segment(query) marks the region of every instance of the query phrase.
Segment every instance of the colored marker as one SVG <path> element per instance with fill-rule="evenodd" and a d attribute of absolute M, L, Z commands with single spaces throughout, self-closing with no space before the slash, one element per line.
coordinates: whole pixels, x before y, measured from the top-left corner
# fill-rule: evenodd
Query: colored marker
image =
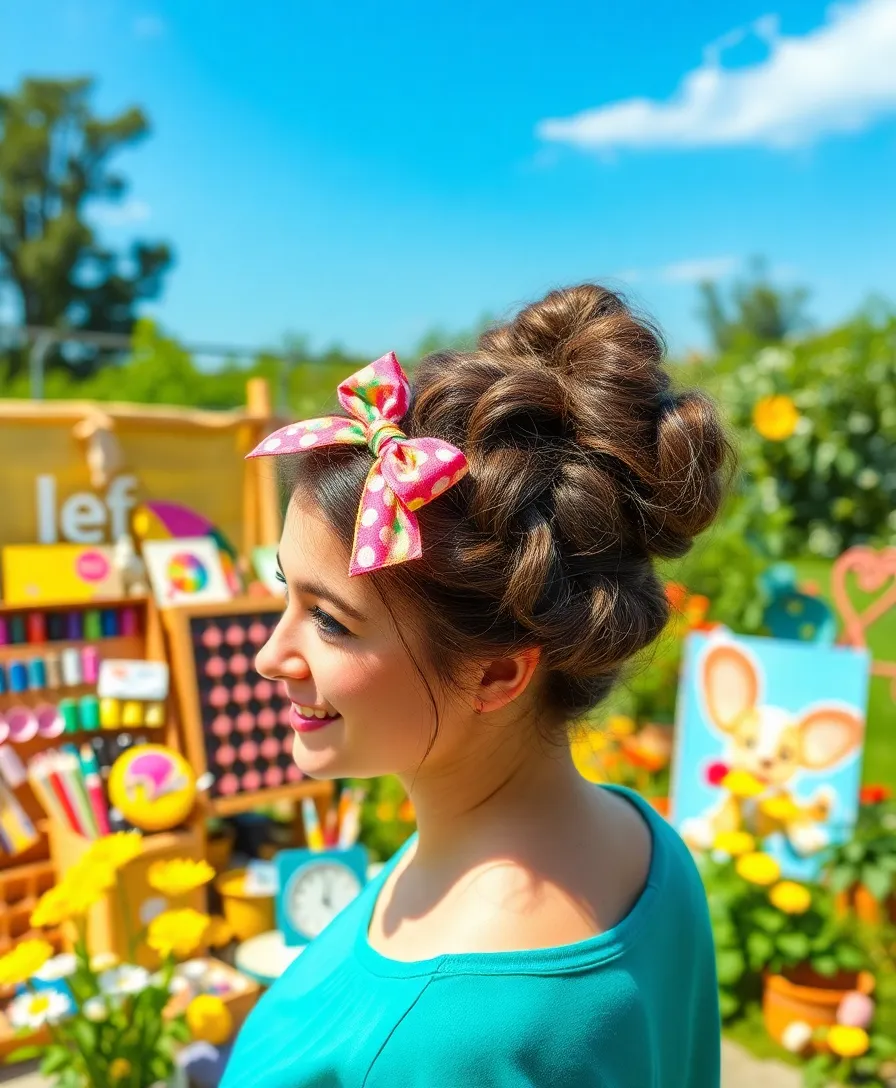
<path fill-rule="evenodd" d="M 100 657 L 98 649 L 94 645 L 89 645 L 82 648 L 81 655 L 82 675 L 84 683 L 95 684 L 98 678 L 99 672 Z"/>
<path fill-rule="evenodd" d="M 115 637 L 119 634 L 117 616 L 114 609 L 104 609 L 101 614 L 101 629 L 103 637 Z"/>
<path fill-rule="evenodd" d="M 83 638 L 83 623 L 81 614 L 78 610 L 67 613 L 66 622 L 66 639 L 73 641 L 77 641 Z"/>
<path fill-rule="evenodd" d="M 43 690 L 46 686 L 46 672 L 44 660 L 40 657 L 30 658 L 27 664 L 28 670 L 28 684 L 30 690 Z"/>
<path fill-rule="evenodd" d="M 8 645 L 10 640 L 9 635 L 9 631 L 6 619 L 5 617 L 0 617 L 0 646 Z"/>
<path fill-rule="evenodd" d="M 57 612 L 51 612 L 47 618 L 47 628 L 49 640 L 56 641 L 65 639 L 66 631 L 65 614 Z"/>
<path fill-rule="evenodd" d="M 46 681 L 46 686 L 48 690 L 58 689 L 62 684 L 61 660 L 58 651 L 48 651 L 45 657 Z"/>
<path fill-rule="evenodd" d="M 33 612 L 28 614 L 27 621 L 27 634 L 29 643 L 41 643 L 45 642 L 47 637 L 46 620 L 45 614 L 41 612 Z"/>
<path fill-rule="evenodd" d="M 79 755 L 81 767 L 88 795 L 100 835 L 106 835 L 110 833 L 106 803 L 99 768 L 93 751 L 89 745 L 82 745 Z"/>
<path fill-rule="evenodd" d="M 68 647 L 62 651 L 61 658 L 62 676 L 64 685 L 70 687 L 77 686 L 83 682 L 81 663 L 81 653 L 77 647 Z"/>
<path fill-rule="evenodd" d="M 15 615 L 10 618 L 9 627 L 9 636 L 11 644 L 21 644 L 26 642 L 26 630 L 24 617 L 20 615 Z"/>
<path fill-rule="evenodd" d="M 120 625 L 120 633 L 124 636 L 136 636 L 139 632 L 139 619 L 137 610 L 131 607 L 126 607 L 121 610 Z"/>
<path fill-rule="evenodd" d="M 95 640 L 101 638 L 103 634 L 101 614 L 98 610 L 87 610 L 84 615 L 83 627 L 84 631 L 84 638 L 88 640 Z"/>
<path fill-rule="evenodd" d="M 8 664 L 9 690 L 14 693 L 18 693 L 26 691 L 28 687 L 28 675 L 26 666 L 24 662 L 17 660 L 10 660 Z"/>
<path fill-rule="evenodd" d="M 315 804 L 312 799 L 307 797 L 302 799 L 302 812 L 306 841 L 309 848 L 313 851 L 320 851 L 324 849 L 324 840 Z"/>

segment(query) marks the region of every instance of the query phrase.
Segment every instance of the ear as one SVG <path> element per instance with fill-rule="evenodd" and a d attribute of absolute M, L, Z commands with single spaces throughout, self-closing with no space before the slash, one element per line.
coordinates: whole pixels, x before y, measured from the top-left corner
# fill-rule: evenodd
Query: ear
<path fill-rule="evenodd" d="M 539 648 L 534 648 L 522 652 L 514 656 L 495 659 L 486 664 L 474 696 L 474 704 L 478 712 L 485 713 L 497 710 L 519 697 L 529 685 L 540 661 L 541 652 Z"/>
<path fill-rule="evenodd" d="M 821 770 L 835 765 L 861 743 L 864 729 L 862 720 L 851 711 L 833 707 L 821 707 L 810 711 L 798 722 L 801 750 L 801 765 L 809 770 Z"/>
<path fill-rule="evenodd" d="M 705 704 L 709 715 L 714 725 L 723 732 L 731 733 L 742 715 L 757 705 L 759 694 L 759 681 L 755 667 L 743 651 L 733 645 L 720 645 L 711 648 L 703 658 L 702 677 Z"/>

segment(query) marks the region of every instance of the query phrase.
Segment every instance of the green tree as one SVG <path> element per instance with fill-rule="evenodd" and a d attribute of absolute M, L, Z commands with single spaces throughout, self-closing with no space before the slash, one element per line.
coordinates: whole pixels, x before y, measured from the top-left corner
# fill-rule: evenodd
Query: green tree
<path fill-rule="evenodd" d="M 808 296 L 807 289 L 800 287 L 784 290 L 773 285 L 767 276 L 763 262 L 756 260 L 753 264 L 750 276 L 736 281 L 731 289 L 729 300 L 724 297 L 717 283 L 708 280 L 699 285 L 700 303 L 698 314 L 706 326 L 718 351 L 726 352 L 739 347 L 754 348 L 761 345 L 780 342 L 789 334 L 806 328 L 805 306 Z"/>
<path fill-rule="evenodd" d="M 85 218 L 92 202 L 119 202 L 127 192 L 126 179 L 109 169 L 108 161 L 117 151 L 136 142 L 149 131 L 144 112 L 133 107 L 110 119 L 98 119 L 89 105 L 94 82 L 87 78 L 63 80 L 25 79 L 13 94 L 0 94 L 0 289 L 12 297 L 24 324 L 127 334 L 134 324 L 137 303 L 157 296 L 173 257 L 168 246 L 135 240 L 126 252 L 116 253 L 102 244 Z M 54 353 L 48 362 L 81 377 L 94 373 L 109 358 L 95 347 L 71 345 Z M 13 376 L 26 365 L 23 351 L 13 352 L 9 360 Z"/>

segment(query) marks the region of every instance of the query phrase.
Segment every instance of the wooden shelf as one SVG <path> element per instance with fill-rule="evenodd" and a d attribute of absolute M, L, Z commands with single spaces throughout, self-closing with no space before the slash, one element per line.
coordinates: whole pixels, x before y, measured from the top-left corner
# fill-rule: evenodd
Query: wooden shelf
<path fill-rule="evenodd" d="M 89 600 L 71 601 L 37 601 L 12 603 L 0 601 L 0 615 L 20 612 L 71 611 L 82 611 L 129 607 L 141 608 L 145 606 L 149 598 L 143 595 L 138 596 L 126 597 L 119 596 Z M 35 644 L 22 643 L 21 645 L 39 645 Z"/>
<path fill-rule="evenodd" d="M 221 817 L 231 816 L 270 805 L 283 800 L 300 800 L 306 797 L 314 799 L 327 800 L 332 796 L 334 789 L 333 782 L 308 779 L 275 788 L 249 793 L 241 793 L 232 797 L 209 799 L 205 802 L 210 814 Z"/>

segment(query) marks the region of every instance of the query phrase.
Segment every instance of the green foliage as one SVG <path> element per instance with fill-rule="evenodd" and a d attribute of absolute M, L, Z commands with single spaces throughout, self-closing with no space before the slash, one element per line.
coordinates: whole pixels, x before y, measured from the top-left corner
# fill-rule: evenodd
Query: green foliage
<path fill-rule="evenodd" d="M 386 861 L 399 849 L 415 830 L 413 815 L 407 811 L 406 792 L 397 777 L 390 776 L 366 780 L 352 780 L 350 784 L 367 791 L 361 814 L 360 840 L 370 853 L 372 861 Z"/>
<path fill-rule="evenodd" d="M 786 913 L 773 904 L 766 888 L 747 881 L 738 875 L 734 858 L 720 855 L 700 857 L 699 863 L 707 894 L 716 948 L 721 1010 L 725 1020 L 743 1015 L 749 1005 L 759 999 L 764 972 L 779 973 L 806 963 L 823 976 L 833 976 L 841 972 L 857 972 L 869 966 L 868 954 L 857 939 L 850 924 L 836 917 L 831 893 L 819 886 L 808 887 L 812 902 L 802 913 Z"/>
<path fill-rule="evenodd" d="M 167 245 L 133 241 L 127 253 L 116 253 L 102 246 L 87 218 L 92 202 L 119 202 L 128 191 L 124 177 L 109 170 L 108 161 L 116 152 L 133 144 L 148 132 L 147 118 L 134 107 L 111 119 L 100 119 L 92 112 L 89 101 L 94 84 L 88 78 L 62 80 L 25 79 L 15 93 L 0 95 L 0 286 L 10 292 L 25 324 L 126 334 L 132 329 L 137 303 L 157 296 L 173 256 Z M 95 373 L 104 358 L 97 349 L 84 345 L 53 354 L 50 361 L 80 377 Z M 13 350 L 8 364 L 13 377 L 25 368 L 25 353 Z"/>
<path fill-rule="evenodd" d="M 896 893 L 896 804 L 889 802 L 861 805 L 855 827 L 849 840 L 831 849 L 825 862 L 824 871 L 825 880 L 833 893 L 845 892 L 861 883 L 879 903 Z"/>
<path fill-rule="evenodd" d="M 749 352 L 732 351 L 710 364 L 690 364 L 678 373 L 682 384 L 697 382 L 716 398 L 736 432 L 742 467 L 740 492 L 761 511 L 779 519 L 777 546 L 768 548 L 788 557 L 803 555 L 834 557 L 851 545 L 867 543 L 882 547 L 896 542 L 896 310 L 880 307 L 870 309 L 829 332 Z M 779 442 L 763 438 L 754 427 L 753 414 L 759 399 L 770 396 L 789 396 L 800 414 L 795 433 Z"/>
<path fill-rule="evenodd" d="M 736 281 L 731 290 L 729 299 L 725 299 L 716 283 L 707 280 L 699 285 L 700 301 L 698 312 L 711 335 L 717 351 L 723 353 L 733 349 L 752 350 L 761 345 L 780 342 L 790 334 L 805 327 L 806 323 L 804 309 L 808 296 L 807 289 L 800 287 L 782 291 L 769 281 L 762 260 L 753 261 L 752 277 Z"/>

